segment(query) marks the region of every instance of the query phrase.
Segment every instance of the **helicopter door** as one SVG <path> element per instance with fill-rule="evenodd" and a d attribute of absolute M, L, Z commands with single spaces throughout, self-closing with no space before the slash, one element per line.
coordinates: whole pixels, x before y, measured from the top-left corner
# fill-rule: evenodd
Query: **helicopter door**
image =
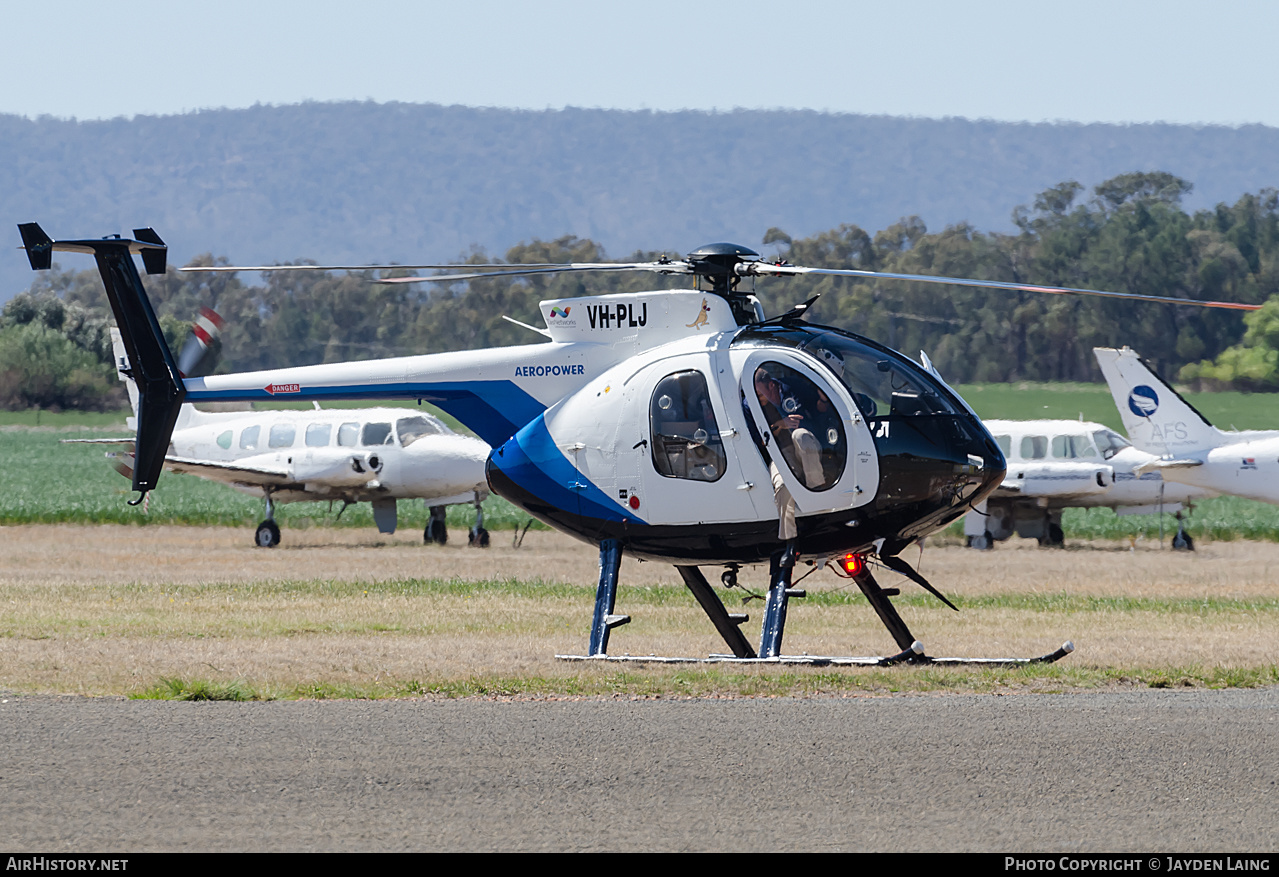
<path fill-rule="evenodd" d="M 878 479 L 877 458 L 870 435 L 861 414 L 855 414 L 845 392 L 826 377 L 782 350 L 752 352 L 743 363 L 741 393 L 753 420 L 759 443 L 789 490 L 800 513 L 809 514 L 846 509 L 868 503 L 875 495 Z"/>
<path fill-rule="evenodd" d="M 639 453 L 648 460 L 640 463 L 645 475 L 648 521 L 669 524 L 751 521 L 757 518 L 752 499 L 740 489 L 744 481 L 736 457 L 742 444 L 734 441 L 717 387 L 704 372 L 705 355 L 680 361 L 664 360 L 644 370 L 642 378 L 629 382 L 640 394 L 648 389 L 646 434 Z"/>

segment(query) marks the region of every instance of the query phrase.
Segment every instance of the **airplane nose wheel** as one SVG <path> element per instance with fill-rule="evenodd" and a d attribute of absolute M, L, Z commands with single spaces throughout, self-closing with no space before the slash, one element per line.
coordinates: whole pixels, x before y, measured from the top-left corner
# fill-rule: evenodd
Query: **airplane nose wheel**
<path fill-rule="evenodd" d="M 279 528 L 273 519 L 274 505 L 271 493 L 268 489 L 264 496 L 264 503 L 265 519 L 259 524 L 255 534 L 255 543 L 257 547 L 270 548 L 276 547 L 280 543 L 281 537 Z"/>
<path fill-rule="evenodd" d="M 255 543 L 258 547 L 271 548 L 278 546 L 281 538 L 279 529 L 273 520 L 265 520 L 259 524 L 255 534 Z"/>
<path fill-rule="evenodd" d="M 477 493 L 474 504 L 476 511 L 476 520 L 468 535 L 468 544 L 473 547 L 488 548 L 490 544 L 490 537 L 489 532 L 483 527 L 483 510 L 479 496 Z"/>
<path fill-rule="evenodd" d="M 1175 516 L 1178 523 L 1178 531 L 1172 540 L 1172 547 L 1174 550 L 1195 551 L 1193 538 L 1185 530 L 1185 522 L 1182 514 L 1179 511 Z"/>

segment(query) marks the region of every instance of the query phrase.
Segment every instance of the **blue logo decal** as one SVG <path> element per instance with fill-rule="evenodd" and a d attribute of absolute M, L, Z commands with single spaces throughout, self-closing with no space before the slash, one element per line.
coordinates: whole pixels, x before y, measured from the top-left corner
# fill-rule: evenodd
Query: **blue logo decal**
<path fill-rule="evenodd" d="M 1150 386 L 1142 385 L 1134 388 L 1129 395 L 1128 404 L 1131 411 L 1139 417 L 1149 417 L 1154 414 L 1158 407 L 1159 401 L 1156 392 Z"/>

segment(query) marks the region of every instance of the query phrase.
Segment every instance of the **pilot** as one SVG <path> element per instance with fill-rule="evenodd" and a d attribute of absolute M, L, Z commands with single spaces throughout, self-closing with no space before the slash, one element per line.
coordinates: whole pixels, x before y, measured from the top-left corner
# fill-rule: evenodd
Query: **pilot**
<path fill-rule="evenodd" d="M 795 394 L 783 393 L 785 387 L 762 366 L 755 374 L 755 388 L 762 409 L 778 448 L 794 472 L 809 489 L 820 489 L 825 481 L 821 466 L 821 445 L 813 431 L 813 418 Z"/>
<path fill-rule="evenodd" d="M 792 470 L 806 487 L 812 489 L 821 487 L 824 483 L 821 461 L 821 447 L 813 433 L 802 426 L 805 419 L 802 408 L 793 396 L 783 400 L 781 383 L 762 366 L 754 375 L 755 391 L 776 446 Z M 770 458 L 769 467 L 774 489 L 774 496 L 779 514 L 779 539 L 788 540 L 796 538 L 795 502 L 774 462 Z M 790 413 L 783 413 L 783 407 L 791 409 Z"/>

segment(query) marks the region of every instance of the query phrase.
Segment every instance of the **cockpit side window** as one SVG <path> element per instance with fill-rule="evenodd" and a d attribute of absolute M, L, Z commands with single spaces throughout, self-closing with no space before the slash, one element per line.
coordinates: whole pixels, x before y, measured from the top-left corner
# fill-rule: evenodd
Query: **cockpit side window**
<path fill-rule="evenodd" d="M 833 486 L 844 470 L 847 458 L 847 446 L 841 417 L 825 391 L 799 371 L 777 362 L 765 362 L 754 371 L 753 386 L 773 442 L 793 474 L 811 491 L 823 491 Z"/>
<path fill-rule="evenodd" d="M 715 416 L 709 400 L 706 381 L 701 372 L 695 370 L 672 374 L 659 381 L 652 397 L 650 410 L 652 464 L 660 474 L 667 477 L 710 482 L 718 481 L 726 469 L 726 459 Z"/>
<path fill-rule="evenodd" d="M 415 415 L 397 420 L 396 429 L 401 445 L 406 447 L 419 438 L 428 435 L 442 434 L 443 430 L 440 424 L 424 417 Z"/>
<path fill-rule="evenodd" d="M 1104 459 L 1109 460 L 1117 453 L 1131 446 L 1130 442 L 1111 429 L 1094 430 L 1093 437 Z"/>

